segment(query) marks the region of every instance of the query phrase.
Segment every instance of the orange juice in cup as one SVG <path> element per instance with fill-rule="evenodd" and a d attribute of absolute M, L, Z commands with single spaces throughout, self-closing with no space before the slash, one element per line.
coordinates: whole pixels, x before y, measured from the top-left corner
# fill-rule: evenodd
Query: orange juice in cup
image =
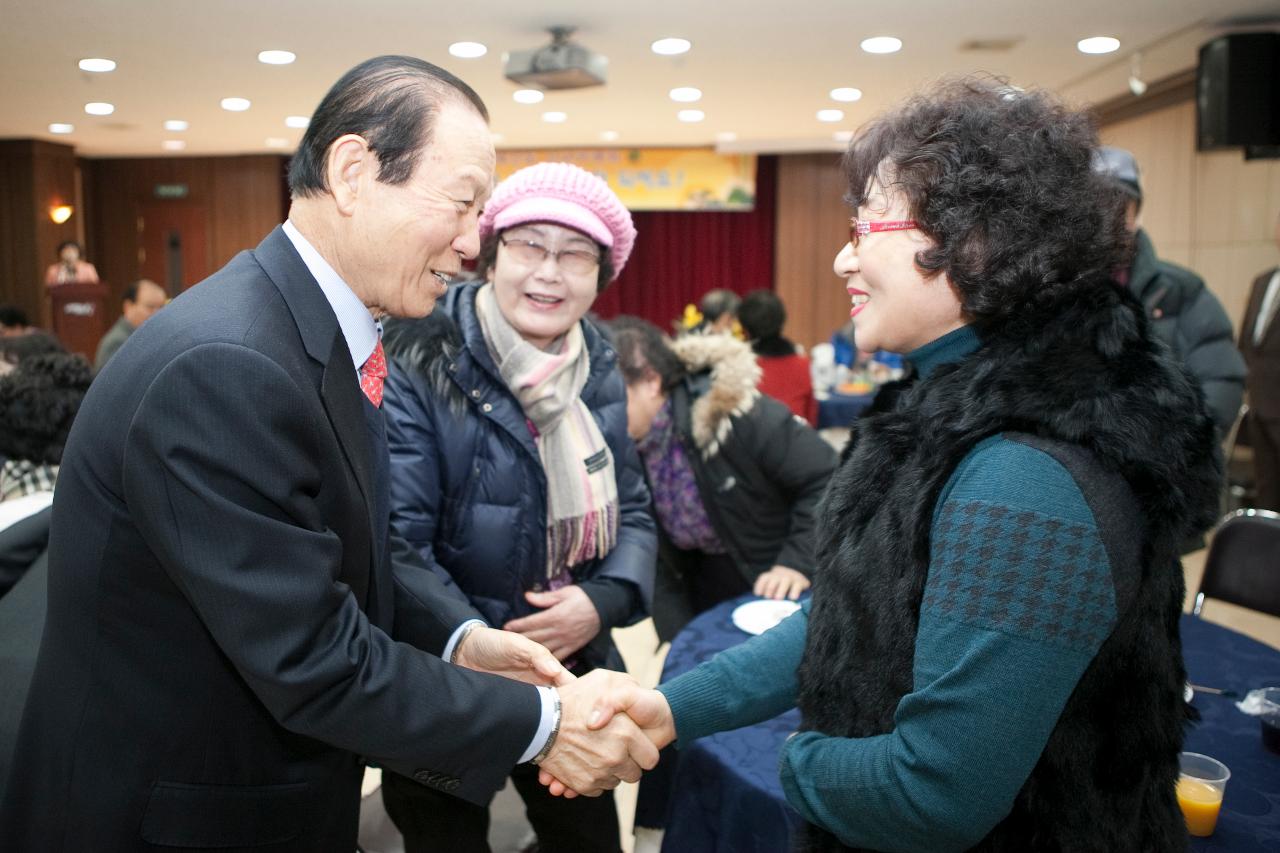
<path fill-rule="evenodd" d="M 1202 754 L 1184 752 L 1180 754 L 1180 766 L 1181 774 L 1176 786 L 1176 797 L 1184 815 L 1189 832 L 1192 836 L 1205 837 L 1211 835 L 1215 828 L 1230 771 L 1220 762 Z"/>

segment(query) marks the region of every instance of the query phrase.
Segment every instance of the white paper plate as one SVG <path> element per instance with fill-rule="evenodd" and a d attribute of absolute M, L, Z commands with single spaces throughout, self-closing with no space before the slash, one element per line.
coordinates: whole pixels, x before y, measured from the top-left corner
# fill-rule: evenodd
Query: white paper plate
<path fill-rule="evenodd" d="M 763 599 L 745 603 L 734 609 L 731 618 L 734 625 L 748 634 L 758 635 L 774 627 L 780 622 L 800 609 L 800 604 L 795 601 Z"/>

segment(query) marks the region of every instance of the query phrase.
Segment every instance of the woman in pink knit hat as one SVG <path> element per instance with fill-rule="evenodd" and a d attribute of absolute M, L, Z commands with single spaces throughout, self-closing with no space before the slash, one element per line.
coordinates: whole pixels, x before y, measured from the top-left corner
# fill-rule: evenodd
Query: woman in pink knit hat
<path fill-rule="evenodd" d="M 623 270 L 636 238 L 629 212 L 603 180 L 569 163 L 542 163 L 518 171 L 496 188 L 480 220 L 481 247 L 476 280 L 452 286 L 432 316 L 387 324 L 382 341 L 392 362 L 383 402 L 391 454 L 391 518 L 397 532 L 419 551 L 431 568 L 456 584 L 485 623 L 524 634 L 547 647 L 577 675 L 597 667 L 623 667 L 609 631 L 646 617 L 650 605 L 657 545 L 641 465 L 627 433 L 626 394 L 613 349 L 585 317 L 601 291 Z M 488 811 L 388 772 L 383 789 L 388 812 L 406 837 L 406 851 L 487 851 Z M 619 851 L 619 831 L 612 795 L 571 801 L 550 797 L 536 781 L 537 766 L 524 762 L 511 772 L 543 851 Z"/>

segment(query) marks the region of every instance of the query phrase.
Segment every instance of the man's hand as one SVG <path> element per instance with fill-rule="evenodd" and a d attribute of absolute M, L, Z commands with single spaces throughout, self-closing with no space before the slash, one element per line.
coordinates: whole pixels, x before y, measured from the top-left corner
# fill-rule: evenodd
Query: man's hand
<path fill-rule="evenodd" d="M 587 720 L 587 729 L 594 731 L 611 727 L 616 723 L 615 715 L 620 716 L 624 714 L 635 724 L 656 749 L 660 749 L 676 739 L 674 720 L 665 696 L 658 691 L 643 689 L 629 677 L 618 673 L 607 673 L 608 678 L 594 677 L 602 671 L 597 670 L 577 682 L 574 687 L 592 694 L 591 710 Z M 584 792 L 556 773 L 544 761 L 538 777 L 553 795 L 571 797 Z"/>
<path fill-rule="evenodd" d="M 553 792 L 558 794 L 595 796 L 625 781 L 637 782 L 643 770 L 652 769 L 658 761 L 658 749 L 627 715 L 620 714 L 605 720 L 598 707 L 600 698 L 625 694 L 629 686 L 639 689 L 628 676 L 604 670 L 596 670 L 560 689 L 561 721 L 559 733 L 550 752 L 540 763 L 540 778 L 545 777 Z M 606 699 L 605 706 L 611 708 L 614 702 Z"/>
<path fill-rule="evenodd" d="M 575 679 L 546 648 L 516 633 L 481 626 L 475 628 L 464 636 L 454 652 L 454 663 L 467 668 L 537 685 L 567 685 Z"/>
<path fill-rule="evenodd" d="M 591 641 L 600 632 L 601 624 L 598 612 L 584 591 L 578 585 L 571 585 L 549 592 L 526 592 L 526 600 L 535 607 L 544 608 L 541 612 L 508 622 L 503 628 L 520 634 L 547 647 L 556 658 L 565 660 Z"/>
<path fill-rule="evenodd" d="M 753 590 L 755 595 L 772 599 L 778 599 L 787 598 L 793 600 L 798 599 L 799 595 L 811 585 L 809 579 L 799 571 L 785 566 L 777 565 L 757 577 Z"/>

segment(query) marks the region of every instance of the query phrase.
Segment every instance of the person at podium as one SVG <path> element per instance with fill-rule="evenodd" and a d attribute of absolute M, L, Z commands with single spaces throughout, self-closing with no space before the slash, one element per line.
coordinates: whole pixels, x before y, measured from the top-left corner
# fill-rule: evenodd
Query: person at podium
<path fill-rule="evenodd" d="M 55 286 L 76 283 L 97 283 L 99 279 L 95 266 L 83 259 L 81 246 L 76 241 L 63 241 L 58 248 L 59 261 L 47 267 L 45 278 L 45 286 Z"/>

